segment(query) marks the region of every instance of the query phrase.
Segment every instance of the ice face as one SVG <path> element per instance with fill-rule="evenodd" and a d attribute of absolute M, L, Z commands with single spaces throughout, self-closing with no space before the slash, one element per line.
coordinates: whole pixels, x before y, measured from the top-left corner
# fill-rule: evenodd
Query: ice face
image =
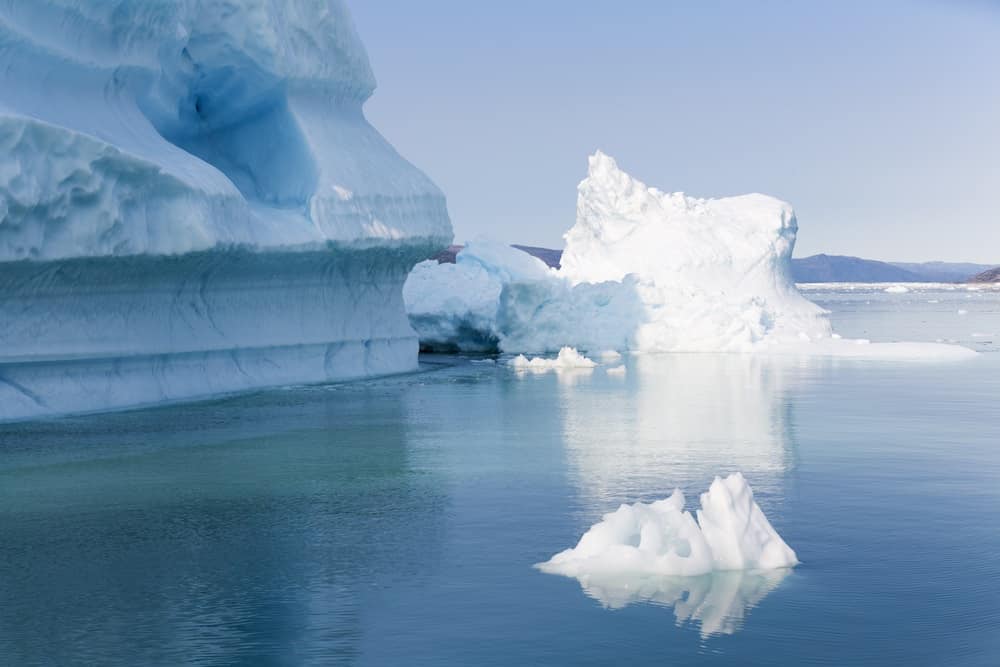
<path fill-rule="evenodd" d="M 0 420 L 179 400 L 284 383 L 321 382 L 415 369 L 417 340 L 405 317 L 400 288 L 412 265 L 451 242 L 451 229 L 442 192 L 398 154 L 365 119 L 361 107 L 375 87 L 367 56 L 341 0 L 10 0 L 0 3 L 0 307 Z"/>
<path fill-rule="evenodd" d="M 100 1 L 96 0 L 18 0 L 0 5 L 0 144 L 9 157 L 0 168 L 0 260 L 182 253 L 238 244 L 254 248 L 322 248 L 328 243 L 398 245 L 416 242 L 436 247 L 450 241 L 451 232 L 442 194 L 426 177 L 400 157 L 365 120 L 360 107 L 375 87 L 366 55 L 341 0 L 252 0 L 240 3 L 211 0 Z"/>

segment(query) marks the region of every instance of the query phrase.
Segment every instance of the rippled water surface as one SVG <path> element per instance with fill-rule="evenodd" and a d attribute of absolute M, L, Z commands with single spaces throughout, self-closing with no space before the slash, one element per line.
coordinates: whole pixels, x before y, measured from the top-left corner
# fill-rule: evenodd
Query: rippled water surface
<path fill-rule="evenodd" d="M 943 365 L 685 355 L 631 357 L 625 377 L 595 371 L 520 375 L 500 365 L 431 357 L 419 374 L 364 383 L 273 391 L 208 403 L 0 427 L 0 657 L 3 664 L 709 664 L 996 665 L 1000 651 L 1000 352 L 1000 293 L 953 291 L 902 294 L 842 289 L 807 292 L 828 309 L 842 334 L 876 340 L 957 340 L 984 352 L 973 362 Z M 573 544 L 585 529 L 620 503 L 659 498 L 680 486 L 694 502 L 715 475 L 743 470 L 770 520 L 803 561 L 796 570 L 651 581 L 608 590 L 537 572 L 532 565 Z"/>

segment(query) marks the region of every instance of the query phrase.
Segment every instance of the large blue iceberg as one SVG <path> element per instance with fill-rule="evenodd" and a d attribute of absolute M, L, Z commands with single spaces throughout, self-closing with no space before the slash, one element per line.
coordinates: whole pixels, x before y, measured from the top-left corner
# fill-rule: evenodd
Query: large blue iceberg
<path fill-rule="evenodd" d="M 342 0 L 4 0 L 0 8 L 0 419 L 8 420 L 181 400 L 286 383 L 320 382 L 410 370 L 416 366 L 417 341 L 404 312 L 400 289 L 412 265 L 450 242 L 452 234 L 443 194 L 426 176 L 399 156 L 365 119 L 361 108 L 376 86 L 366 55 Z"/>

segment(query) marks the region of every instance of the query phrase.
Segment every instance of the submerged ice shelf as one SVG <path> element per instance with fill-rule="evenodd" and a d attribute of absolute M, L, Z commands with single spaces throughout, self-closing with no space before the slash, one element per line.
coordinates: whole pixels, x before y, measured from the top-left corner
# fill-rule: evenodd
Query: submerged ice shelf
<path fill-rule="evenodd" d="M 342 0 L 250 0 L 238 4 L 203 0 L 101 2 L 97 0 L 15 0 L 0 7 L 0 226 L 0 419 L 16 419 L 178 400 L 288 383 L 328 381 L 415 369 L 417 341 L 405 315 L 400 288 L 413 265 L 452 240 L 443 193 L 403 158 L 365 120 L 361 107 L 376 86 L 367 59 Z"/>
<path fill-rule="evenodd" d="M 880 343 L 844 340 L 833 334 L 827 312 L 800 295 L 792 279 L 790 262 L 798 226 L 790 204 L 761 194 L 715 199 L 698 199 L 649 187 L 621 170 L 612 158 L 599 152 L 589 158 L 589 175 L 578 185 L 577 222 L 565 235 L 566 245 L 558 271 L 513 248 L 479 239 L 458 253 L 455 264 L 420 263 L 409 278 L 403 292 L 410 318 L 424 345 L 434 348 L 481 351 L 492 346 L 508 353 L 545 353 L 569 346 L 588 352 L 603 350 L 650 352 L 741 352 L 899 359 L 959 359 L 976 355 L 967 348 L 949 345 Z"/>

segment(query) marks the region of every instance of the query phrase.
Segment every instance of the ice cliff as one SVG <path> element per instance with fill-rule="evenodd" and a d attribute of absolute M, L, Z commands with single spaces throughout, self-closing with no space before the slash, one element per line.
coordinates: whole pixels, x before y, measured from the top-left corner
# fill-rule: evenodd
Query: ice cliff
<path fill-rule="evenodd" d="M 413 264 L 451 242 L 451 229 L 442 192 L 399 154 L 365 120 L 361 107 L 376 86 L 366 53 L 340 0 L 1 0 L 0 5 L 0 343 L 0 420 L 176 400 L 286 383 L 317 382 L 408 370 L 416 366 L 417 341 L 404 313 L 400 287 Z"/>
<path fill-rule="evenodd" d="M 468 350 L 467 340 L 496 340 L 499 350 L 515 353 L 556 351 L 565 345 L 589 351 L 610 349 L 649 352 L 760 352 L 891 358 L 958 358 L 975 354 L 965 348 L 913 344 L 869 345 L 867 341 L 845 341 L 834 335 L 826 312 L 799 294 L 791 274 L 791 257 L 797 233 L 797 221 L 790 204 L 761 194 L 703 200 L 650 187 L 621 170 L 612 158 L 599 152 L 590 157 L 588 176 L 578 185 L 577 222 L 568 232 L 559 270 L 545 270 L 542 261 L 528 278 L 507 269 L 514 262 L 526 262 L 513 251 L 492 253 L 493 264 L 463 261 L 466 252 L 476 255 L 476 245 L 458 253 L 455 265 L 420 264 L 404 288 L 404 298 L 420 339 Z M 481 272 L 495 277 L 490 292 L 467 290 Z M 437 308 L 428 308 L 431 293 Z M 489 332 L 476 339 L 475 332 Z"/>

